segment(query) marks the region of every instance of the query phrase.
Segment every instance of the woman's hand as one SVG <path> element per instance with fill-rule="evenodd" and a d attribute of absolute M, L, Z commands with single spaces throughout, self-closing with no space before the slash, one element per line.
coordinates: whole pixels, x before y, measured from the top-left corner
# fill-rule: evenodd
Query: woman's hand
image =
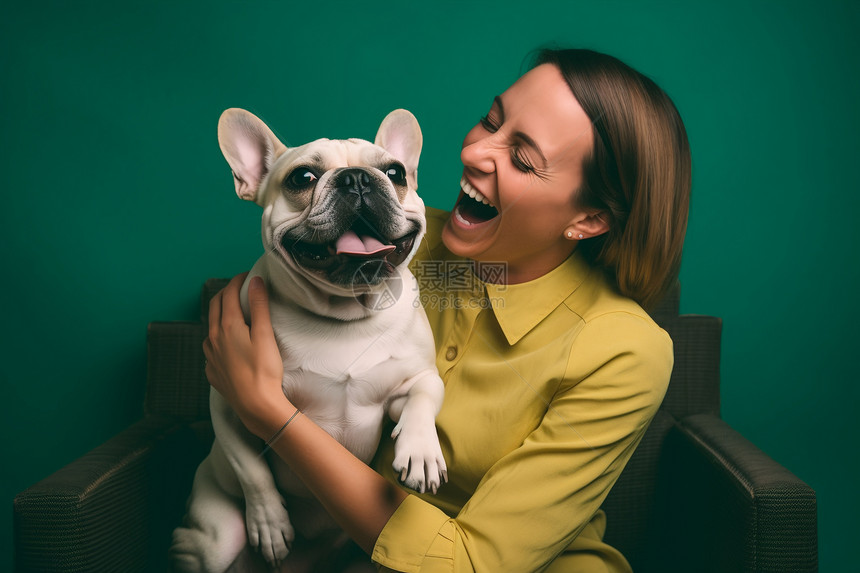
<path fill-rule="evenodd" d="M 248 273 L 243 273 L 233 278 L 226 287 L 211 299 L 209 310 L 209 335 L 202 345 L 207 362 L 205 370 L 208 381 L 231 405 L 247 428 L 259 437 L 266 439 L 283 423 L 284 411 L 292 407 L 282 391 L 283 365 L 271 323 L 268 304 L 268 296 L 264 282 L 259 276 L 251 279 L 248 292 L 251 320 L 250 327 L 246 324 L 240 302 L 240 289 Z"/>

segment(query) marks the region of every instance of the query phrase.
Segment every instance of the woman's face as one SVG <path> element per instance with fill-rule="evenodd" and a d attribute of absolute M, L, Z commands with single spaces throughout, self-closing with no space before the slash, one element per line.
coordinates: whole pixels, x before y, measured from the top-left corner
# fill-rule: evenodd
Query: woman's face
<path fill-rule="evenodd" d="M 592 150 L 593 137 L 590 121 L 572 94 L 569 87 L 555 65 L 543 64 L 529 71 L 494 101 L 488 113 L 465 137 L 461 153 L 464 166 L 460 195 L 442 234 L 443 242 L 452 253 L 482 262 L 507 262 L 507 282 L 516 283 L 534 279 L 557 267 L 574 249 L 579 233 L 589 238 L 599 234 L 599 218 L 574 207 L 574 192 L 581 185 L 583 160 Z M 573 240 L 567 237 L 567 231 L 573 231 Z"/>

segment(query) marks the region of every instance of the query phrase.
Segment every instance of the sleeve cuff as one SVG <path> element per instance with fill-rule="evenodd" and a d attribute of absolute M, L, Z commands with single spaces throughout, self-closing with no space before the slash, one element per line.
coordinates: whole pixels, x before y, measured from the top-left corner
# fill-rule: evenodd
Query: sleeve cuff
<path fill-rule="evenodd" d="M 440 559 L 450 563 L 453 555 L 454 531 L 453 521 L 441 510 L 414 495 L 409 495 L 401 504 L 386 524 L 378 538 L 372 553 L 372 560 L 378 564 L 396 571 L 411 573 L 420 571 L 426 558 Z"/>

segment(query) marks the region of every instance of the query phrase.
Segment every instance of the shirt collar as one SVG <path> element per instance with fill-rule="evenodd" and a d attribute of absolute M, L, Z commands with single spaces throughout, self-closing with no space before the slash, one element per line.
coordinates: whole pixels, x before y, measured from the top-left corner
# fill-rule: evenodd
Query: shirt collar
<path fill-rule="evenodd" d="M 490 305 L 509 344 L 513 345 L 545 318 L 577 289 L 591 269 L 581 255 L 576 251 L 560 265 L 548 273 L 531 281 L 517 284 L 501 284 L 483 283 Z"/>

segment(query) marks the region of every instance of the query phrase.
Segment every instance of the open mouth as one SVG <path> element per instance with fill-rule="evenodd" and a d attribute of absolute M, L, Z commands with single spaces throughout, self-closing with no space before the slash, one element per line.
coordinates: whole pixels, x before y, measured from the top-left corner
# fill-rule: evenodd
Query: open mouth
<path fill-rule="evenodd" d="M 479 192 L 466 180 L 462 178 L 461 183 L 462 193 L 454 209 L 453 214 L 462 223 L 466 225 L 475 225 L 489 221 L 499 215 L 499 211 Z"/>
<path fill-rule="evenodd" d="M 412 250 L 418 230 L 413 231 L 393 240 L 387 240 L 374 231 L 363 219 L 359 218 L 351 227 L 335 240 L 322 244 L 297 240 L 286 234 L 281 238 L 281 244 L 298 264 L 308 269 L 326 272 L 332 281 L 341 284 L 352 284 L 356 281 L 378 283 L 391 274 L 397 266 L 403 263 Z M 373 278 L 368 281 L 367 272 L 358 273 L 358 269 L 367 269 L 371 267 L 376 270 L 372 273 Z"/>

